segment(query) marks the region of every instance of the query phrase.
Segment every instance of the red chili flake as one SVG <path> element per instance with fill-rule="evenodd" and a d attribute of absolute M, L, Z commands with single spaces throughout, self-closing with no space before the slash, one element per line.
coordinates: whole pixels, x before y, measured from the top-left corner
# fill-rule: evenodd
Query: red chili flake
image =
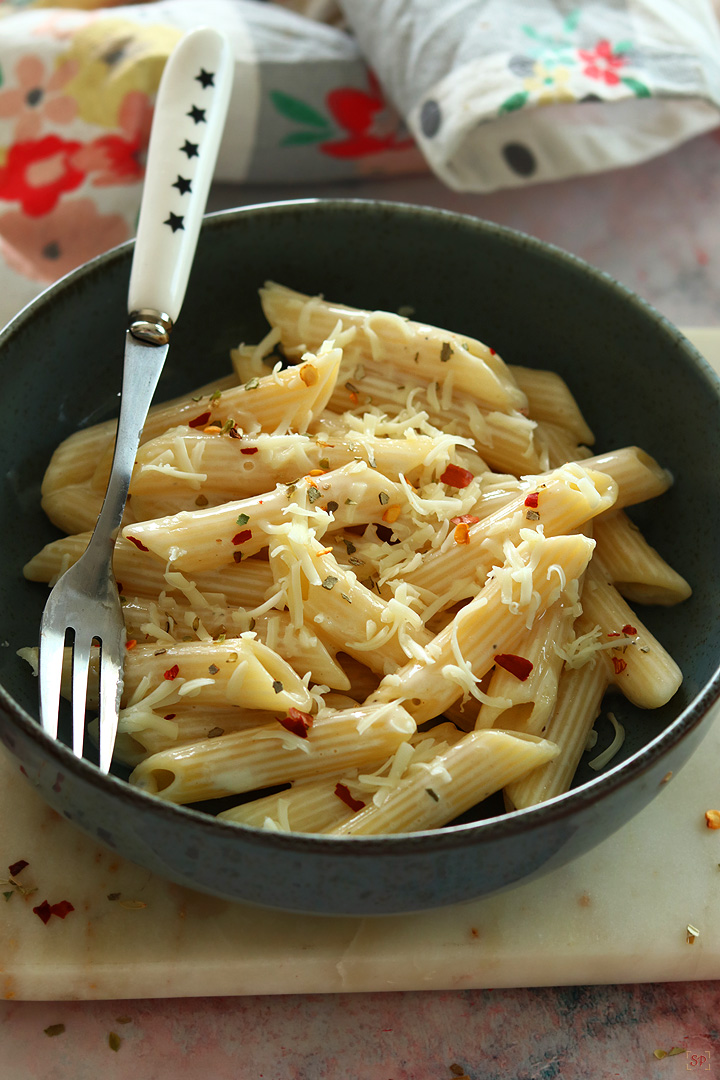
<path fill-rule="evenodd" d="M 307 738 L 307 734 L 313 723 L 313 719 L 311 715 L 303 712 L 293 707 L 289 709 L 288 715 L 282 718 L 277 718 L 279 723 L 287 730 L 297 735 L 302 738 Z"/>
<path fill-rule="evenodd" d="M 257 453 L 259 449 L 256 447 L 250 447 L 246 448 L 241 448 L 240 452 L 245 455 L 253 455 Z"/>
<path fill-rule="evenodd" d="M 71 912 L 75 910 L 73 905 L 68 900 L 64 900 L 51 905 L 51 914 L 63 919 Z"/>
<path fill-rule="evenodd" d="M 179 666 L 176 664 L 164 672 L 164 678 L 169 681 L 171 681 L 178 677 L 179 673 Z"/>
<path fill-rule="evenodd" d="M 468 470 L 453 464 L 449 464 L 444 472 L 440 477 L 440 482 L 447 484 L 450 486 L 460 489 L 467 487 L 474 480 L 474 475 Z"/>
<path fill-rule="evenodd" d="M 619 632 L 608 632 L 606 636 L 609 638 L 613 638 L 620 637 L 623 635 Z"/>
<path fill-rule="evenodd" d="M 137 644 L 137 640 L 135 639 L 128 639 L 126 642 L 126 649 L 129 650 L 133 649 Z"/>
<path fill-rule="evenodd" d="M 174 719 L 177 714 L 172 713 L 170 714 L 166 714 L 163 718 L 166 720 L 170 720 Z"/>
<path fill-rule="evenodd" d="M 495 349 L 490 347 L 489 350 L 490 355 L 496 355 L 496 351 Z"/>
<path fill-rule="evenodd" d="M 149 550 L 141 541 L 134 537 L 128 535 L 127 539 L 136 546 L 139 550 L 147 552 Z"/>
<path fill-rule="evenodd" d="M 496 654 L 494 658 L 495 663 L 506 670 L 521 681 L 525 681 L 529 676 L 533 669 L 533 664 L 526 658 L 513 654 Z"/>
<path fill-rule="evenodd" d="M 334 794 L 353 811 L 356 812 L 364 808 L 366 804 L 361 800 L 354 798 L 347 786 L 341 783 L 337 783 L 334 790 Z"/>
<path fill-rule="evenodd" d="M 24 859 L 16 862 L 9 866 L 9 873 L 11 877 L 15 877 L 30 864 Z"/>
<path fill-rule="evenodd" d="M 531 508 L 537 508 L 539 500 L 539 492 L 534 492 L 529 494 L 524 501 L 524 506 Z"/>
<path fill-rule="evenodd" d="M 235 535 L 232 539 L 232 543 L 237 546 L 251 539 L 252 537 L 252 530 L 243 530 Z"/>
<path fill-rule="evenodd" d="M 472 525 L 478 523 L 480 519 L 476 516 L 471 514 L 462 514 L 454 517 L 450 519 L 451 523 L 455 525 L 462 524 Z"/>
<path fill-rule="evenodd" d="M 33 912 L 47 925 L 52 915 L 51 907 L 48 901 L 46 900 L 39 905 L 33 908 Z"/>
<path fill-rule="evenodd" d="M 614 669 L 615 674 L 618 675 L 622 673 L 626 669 L 627 665 L 626 661 L 619 657 L 612 657 L 612 661 Z"/>
<path fill-rule="evenodd" d="M 212 414 L 208 411 L 201 414 L 194 419 L 189 421 L 188 424 L 191 428 L 198 428 L 207 424 Z"/>
<path fill-rule="evenodd" d="M 627 636 L 636 636 L 637 632 L 636 628 L 630 624 L 625 624 L 622 628 L 622 633 Z"/>
<path fill-rule="evenodd" d="M 62 919 L 64 919 L 70 912 L 75 910 L 73 905 L 66 900 L 50 905 L 48 901 L 44 900 L 41 904 L 33 908 L 33 912 L 41 919 L 46 926 L 53 914 Z"/>

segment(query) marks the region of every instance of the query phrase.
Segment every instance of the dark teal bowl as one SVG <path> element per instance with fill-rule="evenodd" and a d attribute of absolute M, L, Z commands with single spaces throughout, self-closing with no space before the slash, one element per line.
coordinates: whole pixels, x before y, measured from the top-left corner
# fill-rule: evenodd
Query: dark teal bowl
<path fill-rule="evenodd" d="M 307 200 L 250 207 L 210 216 L 203 230 L 183 312 L 175 331 L 160 396 L 177 394 L 227 370 L 229 346 L 261 337 L 264 325 L 255 290 L 267 278 L 366 308 L 412 306 L 420 319 L 482 338 L 514 364 L 554 368 L 567 380 L 584 409 L 602 450 L 637 443 L 671 469 L 677 483 L 655 506 L 639 507 L 636 517 L 652 542 L 693 584 L 693 598 L 676 609 L 644 609 L 642 616 L 685 672 L 682 688 L 669 705 L 648 715 L 615 698 L 612 708 L 628 731 L 622 753 L 602 776 L 581 767 L 573 791 L 536 809 L 495 816 L 459 823 L 438 832 L 393 837 L 341 839 L 269 833 L 220 822 L 200 810 L 171 806 L 129 787 L 121 776 L 106 776 L 43 733 L 38 724 L 37 687 L 15 650 L 36 641 L 46 588 L 23 581 L 22 566 L 31 554 L 57 535 L 39 509 L 39 483 L 54 446 L 76 429 L 111 415 L 117 406 L 131 246 L 126 244 L 74 272 L 26 308 L 0 335 L 0 458 L 3 462 L 0 619 L 0 737 L 30 781 L 56 810 L 118 852 L 182 884 L 232 899 L 307 912 L 367 915 L 427 909 L 481 896 L 565 863 L 607 837 L 651 801 L 669 772 L 676 774 L 707 731 L 720 691 L 720 544 L 720 386 L 709 366 L 673 326 L 622 286 L 573 257 L 523 235 L 469 217 L 403 205 L 346 200 Z"/>

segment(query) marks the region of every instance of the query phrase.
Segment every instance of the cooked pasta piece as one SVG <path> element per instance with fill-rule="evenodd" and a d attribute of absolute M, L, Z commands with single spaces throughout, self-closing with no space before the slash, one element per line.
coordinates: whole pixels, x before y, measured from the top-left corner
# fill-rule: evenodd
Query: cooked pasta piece
<path fill-rule="evenodd" d="M 512 661 L 507 668 L 497 663 L 485 693 L 489 698 L 510 701 L 509 708 L 482 702 L 477 717 L 475 728 L 494 727 L 519 731 L 550 738 L 547 734 L 549 720 L 555 709 L 563 660 L 556 646 L 562 647 L 573 638 L 573 624 L 578 606 L 555 601 L 542 618 L 535 621 L 522 646 L 522 656 L 532 666 L 526 675 L 524 667 L 520 672 L 514 671 Z"/>
<path fill-rule="evenodd" d="M 594 445 L 595 438 L 566 382 L 557 373 L 547 370 L 529 368 L 510 364 L 509 369 L 513 377 L 527 398 L 529 415 L 536 421 L 546 421 L 565 430 L 574 437 L 576 444 Z"/>
<path fill-rule="evenodd" d="M 184 803 L 236 794 L 355 768 L 379 764 L 416 731 L 415 723 L 402 706 L 392 703 L 385 705 L 370 705 L 332 712 L 316 719 L 304 735 L 297 734 L 277 720 L 245 732 L 238 732 L 152 755 L 135 768 L 129 782 L 170 802 Z"/>
<path fill-rule="evenodd" d="M 275 490 L 253 498 L 225 503 L 218 506 L 138 523 L 123 531 L 123 535 L 142 550 L 149 550 L 181 571 L 210 570 L 245 559 L 266 547 L 275 530 L 288 520 L 288 513 L 297 503 L 295 485 L 278 485 Z M 405 510 L 406 500 L 403 488 L 362 462 L 355 462 L 319 476 L 301 479 L 303 498 L 324 515 L 324 527 L 332 529 L 373 521 L 382 522 L 390 509 Z"/>
<path fill-rule="evenodd" d="M 623 511 L 600 515 L 596 520 L 594 536 L 598 545 L 598 554 L 611 580 L 619 592 L 630 602 L 645 604 L 672 605 L 682 602 L 691 595 L 692 590 L 688 582 L 668 564 L 646 540 L 639 529 Z"/>
<path fill-rule="evenodd" d="M 596 719 L 609 681 L 610 673 L 606 659 L 601 655 L 581 668 L 563 670 L 560 680 L 556 708 L 546 727 L 545 737 L 558 747 L 558 754 L 534 771 L 505 785 L 504 794 L 513 809 L 524 809 L 562 794 L 569 789 Z"/>
<path fill-rule="evenodd" d="M 682 674 L 677 664 L 627 604 L 610 581 L 610 576 L 598 560 L 594 559 L 585 577 L 582 594 L 583 614 L 588 623 L 598 628 L 597 642 L 606 646 L 611 666 L 611 680 L 631 702 L 641 708 L 654 709 L 666 704 L 674 695 L 682 682 Z"/>
<path fill-rule="evenodd" d="M 356 333 L 346 342 L 340 381 L 357 376 L 357 364 L 378 365 L 384 369 L 423 378 L 428 383 L 452 378 L 454 386 L 488 407 L 503 410 L 524 408 L 528 403 L 503 362 L 491 348 L 467 336 L 417 323 L 389 312 L 360 310 L 305 295 L 273 283 L 267 283 L 260 293 L 262 306 L 269 323 L 280 330 L 283 345 L 288 355 L 316 347 L 331 334 L 339 322 L 345 328 L 355 327 Z"/>
<path fill-rule="evenodd" d="M 496 569 L 486 584 L 426 649 L 426 660 L 412 660 L 396 673 L 385 676 L 370 701 L 402 701 L 418 723 L 431 719 L 465 693 L 477 695 L 477 682 L 494 664 L 496 655 L 514 654 L 534 620 L 563 595 L 572 603 L 577 597 L 577 582 L 585 570 L 595 544 L 583 535 L 543 538 L 534 533 L 514 550 L 502 569 Z"/>
<path fill-rule="evenodd" d="M 557 748 L 552 742 L 529 735 L 490 729 L 470 732 L 428 764 L 410 767 L 408 776 L 400 781 L 380 806 L 368 805 L 350 818 L 326 831 L 335 836 L 354 836 L 426 830 L 444 825 L 517 778 L 543 765 L 557 754 Z"/>

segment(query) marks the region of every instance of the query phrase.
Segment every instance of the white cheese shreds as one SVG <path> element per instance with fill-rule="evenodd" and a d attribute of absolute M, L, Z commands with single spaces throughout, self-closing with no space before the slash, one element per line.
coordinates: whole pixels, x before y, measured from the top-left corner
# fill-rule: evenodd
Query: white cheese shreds
<path fill-rule="evenodd" d="M 588 762 L 588 766 L 594 770 L 598 771 L 604 768 L 620 750 L 625 740 L 625 730 L 611 711 L 606 714 L 614 727 L 614 737 L 612 743 L 602 752 L 592 760 Z"/>

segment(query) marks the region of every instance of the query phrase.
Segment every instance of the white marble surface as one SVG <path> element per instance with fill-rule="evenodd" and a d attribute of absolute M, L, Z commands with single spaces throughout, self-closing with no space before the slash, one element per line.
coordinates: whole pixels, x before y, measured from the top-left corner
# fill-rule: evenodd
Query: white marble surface
<path fill-rule="evenodd" d="M 39 799 L 3 752 L 0 757 L 0 819 L 14 823 L 0 841 L 0 871 L 19 858 L 29 861 L 20 879 L 39 890 L 31 896 L 0 900 L 0 986 L 5 1000 L 136 998 L 518 987 L 720 979 L 720 924 L 716 917 L 720 885 L 720 831 L 706 828 L 705 810 L 720 803 L 716 763 L 720 758 L 720 713 L 698 752 L 643 813 L 590 853 L 542 879 L 497 896 L 428 913 L 371 919 L 314 917 L 273 912 L 230 903 L 184 889 L 124 861 L 69 825 Z M 31 909 L 43 901 L 70 900 L 75 910 L 44 925 Z M 687 943 L 687 924 L 701 931 L 692 946 Z"/>
<path fill-rule="evenodd" d="M 8 1000 L 64 1000 L 522 987 L 720 979 L 720 831 L 706 828 L 705 810 L 720 807 L 720 709 L 699 751 L 642 813 L 589 854 L 543 878 L 494 897 L 428 913 L 370 919 L 293 915 L 233 904 L 179 887 L 123 860 L 75 829 L 40 800 L 3 750 L 0 759 L 0 880 L 8 866 L 23 858 L 29 863 L 19 880 L 38 889 L 33 895 L 0 897 L 0 996 Z M 692 330 L 693 338 L 720 373 L 720 330 Z M 63 920 L 53 916 L 46 926 L 31 910 L 46 898 L 51 904 L 68 899 L 75 909 Z M 692 945 L 687 942 L 688 923 L 701 931 Z"/>

